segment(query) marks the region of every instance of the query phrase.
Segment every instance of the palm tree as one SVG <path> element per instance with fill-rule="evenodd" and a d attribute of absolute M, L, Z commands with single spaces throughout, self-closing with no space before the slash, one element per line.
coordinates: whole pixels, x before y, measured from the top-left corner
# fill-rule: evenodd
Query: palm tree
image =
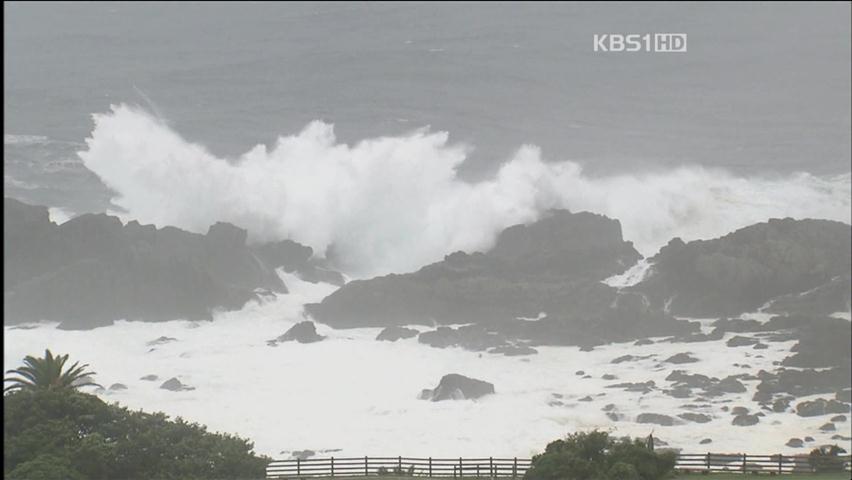
<path fill-rule="evenodd" d="M 55 356 L 46 348 L 44 358 L 36 358 L 32 356 L 26 356 L 24 360 L 24 366 L 5 372 L 17 375 L 19 377 L 8 377 L 3 380 L 12 384 L 4 388 L 4 392 L 15 390 L 50 390 L 73 389 L 85 386 L 101 386 L 90 379 L 95 372 L 86 371 L 88 364 L 78 366 L 79 362 L 75 362 L 70 368 L 63 370 L 68 358 L 68 354 Z"/>

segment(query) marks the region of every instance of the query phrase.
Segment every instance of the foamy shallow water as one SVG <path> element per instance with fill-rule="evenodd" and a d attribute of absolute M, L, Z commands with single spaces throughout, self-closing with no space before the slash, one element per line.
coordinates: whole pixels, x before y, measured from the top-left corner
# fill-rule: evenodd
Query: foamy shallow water
<path fill-rule="evenodd" d="M 682 410 L 691 399 L 674 399 L 658 391 L 643 395 L 605 387 L 613 383 L 655 381 L 659 388 L 669 385 L 664 379 L 674 368 L 718 377 L 775 368 L 771 362 L 787 357 L 794 342 L 769 343 L 768 351 L 725 347 L 724 341 L 684 344 L 663 343 L 637 347 L 631 344 L 616 344 L 581 353 L 577 347 L 540 347 L 538 356 L 509 357 L 451 349 L 438 349 L 418 344 L 415 338 L 392 343 L 375 341 L 379 328 L 336 330 L 318 324 L 318 332 L 330 338 L 315 344 L 284 343 L 272 348 L 265 343 L 302 319 L 302 304 L 321 299 L 336 287 L 303 282 L 291 275 L 283 275 L 292 293 L 261 304 L 252 303 L 240 311 L 216 314 L 214 322 L 175 321 L 162 323 L 123 322 L 89 331 L 62 331 L 47 323 L 31 328 L 5 327 L 4 369 L 15 368 L 26 354 L 41 354 L 46 347 L 90 364 L 100 384 L 125 383 L 127 390 L 99 394 L 104 400 L 147 411 L 162 411 L 207 425 L 210 430 L 235 433 L 253 440 L 258 452 L 280 458 L 293 449 L 335 450 L 334 455 L 473 456 L 529 456 L 542 450 L 546 443 L 578 429 L 604 428 L 618 435 L 646 436 L 650 432 L 683 451 L 746 451 L 750 453 L 804 452 L 783 446 L 790 437 L 814 436 L 814 445 L 833 443 L 832 434 L 852 436 L 850 422 L 837 423 L 838 432 L 820 433 L 818 429 L 829 416 L 808 418 L 768 412 L 756 426 L 731 427 L 731 415 L 718 409 L 722 406 L 745 406 L 755 413 L 760 407 L 751 400 L 757 381 L 746 382 L 749 392 L 717 398 L 711 409 Z M 433 388 L 444 374 L 455 372 L 494 383 L 497 394 L 476 401 L 430 402 L 416 398 L 423 388 Z M 674 415 L 690 410 L 715 416 L 711 423 L 666 427 L 632 422 L 640 412 Z M 680 352 L 690 352 L 701 362 L 682 365 L 660 364 L 663 359 Z M 158 388 L 161 383 L 173 376 L 196 389 L 175 393 Z M 612 402 L 625 420 L 612 423 L 600 408 Z M 625 354 L 657 356 L 640 361 L 611 364 L 612 359 Z M 175 337 L 175 342 L 152 347 L 145 344 L 161 336 Z M 140 376 L 158 374 L 159 381 L 142 381 Z M 581 369 L 594 378 L 583 379 L 574 372 Z M 618 380 L 601 380 L 606 373 L 617 375 Z M 596 399 L 590 403 L 578 401 L 589 394 Z M 714 440 L 711 445 L 698 445 L 704 437 Z M 556 399 L 564 405 L 549 405 Z"/>

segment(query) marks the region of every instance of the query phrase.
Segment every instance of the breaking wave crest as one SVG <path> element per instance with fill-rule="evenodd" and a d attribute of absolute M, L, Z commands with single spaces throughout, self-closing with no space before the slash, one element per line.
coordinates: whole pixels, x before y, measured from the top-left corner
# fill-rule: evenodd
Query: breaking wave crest
<path fill-rule="evenodd" d="M 821 218 L 850 222 L 850 173 L 823 178 L 803 172 L 781 177 L 741 177 L 722 170 L 691 165 L 660 172 L 635 172 L 602 177 L 588 176 L 577 162 L 545 160 L 538 146 L 523 145 L 491 178 L 475 182 L 462 181 L 456 173 L 470 151 L 465 145 L 450 143 L 448 133 L 421 129 L 401 136 L 369 138 L 351 146 L 336 141 L 332 125 L 315 120 L 298 133 L 279 137 L 273 146 L 257 145 L 236 159 L 219 158 L 202 146 L 187 141 L 159 119 L 138 108 L 119 104 L 106 113 L 94 115 L 95 127 L 79 155 L 85 165 L 118 194 L 113 202 L 127 211 L 126 217 L 160 226 L 171 225 L 202 233 L 215 221 L 228 221 L 249 230 L 252 242 L 289 238 L 335 258 L 338 267 L 354 276 L 410 271 L 456 250 L 486 250 L 505 226 L 532 221 L 549 208 L 593 211 L 621 220 L 625 236 L 645 255 L 651 255 L 675 235 L 687 240 L 720 236 L 742 226 L 776 217 Z"/>

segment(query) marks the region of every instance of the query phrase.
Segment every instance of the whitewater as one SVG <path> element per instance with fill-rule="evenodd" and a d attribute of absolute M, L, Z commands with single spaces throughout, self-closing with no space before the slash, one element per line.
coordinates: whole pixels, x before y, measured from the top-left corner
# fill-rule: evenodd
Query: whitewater
<path fill-rule="evenodd" d="M 850 423 L 838 423 L 838 432 L 813 434 L 826 419 L 768 412 L 756 426 L 731 427 L 732 415 L 719 411 L 721 404 L 761 410 L 751 399 L 756 381 L 743 381 L 749 392 L 726 396 L 693 411 L 713 416 L 711 423 L 664 426 L 633 423 L 637 415 L 644 412 L 674 415 L 689 400 L 672 398 L 656 391 L 643 395 L 605 387 L 611 383 L 655 381 L 658 386 L 666 385 L 665 377 L 675 368 L 716 377 L 774 369 L 773 363 L 789 355 L 794 342 L 770 342 L 768 351 L 728 348 L 723 344 L 733 333 L 719 341 L 685 344 L 658 343 L 653 345 L 613 344 L 582 353 L 575 347 L 539 347 L 537 356 L 511 357 L 421 345 L 414 339 L 391 342 L 375 341 L 379 328 L 335 330 L 320 324 L 317 331 L 328 339 L 311 345 L 290 342 L 271 347 L 265 343 L 304 319 L 303 304 L 321 299 L 336 287 L 310 283 L 280 272 L 292 293 L 245 305 L 241 311 L 217 313 L 213 322 L 174 321 L 162 323 L 124 322 L 88 331 L 62 331 L 47 323 L 5 328 L 4 369 L 15 368 L 26 354 L 41 354 L 46 347 L 91 365 L 103 387 L 122 382 L 128 389 L 97 393 L 102 399 L 135 409 L 164 412 L 206 425 L 212 431 L 235 433 L 255 441 L 256 451 L 277 458 L 288 458 L 292 451 L 308 449 L 336 456 L 528 456 L 541 451 L 547 442 L 578 430 L 601 428 L 618 435 L 646 436 L 653 430 L 656 437 L 686 452 L 714 451 L 759 453 L 798 452 L 783 445 L 791 437 L 815 436 L 815 444 L 836 443 L 831 434 L 850 436 Z M 432 388 L 447 373 L 458 373 L 494 383 L 496 394 L 477 400 L 434 402 L 417 399 L 421 389 Z M 686 365 L 659 364 L 667 356 L 688 351 L 701 361 Z M 196 390 L 176 392 L 159 389 L 160 384 L 173 376 Z M 617 364 L 609 362 L 626 353 L 653 358 Z M 623 421 L 610 422 L 602 408 L 613 403 Z M 146 344 L 162 336 L 173 337 L 175 342 L 152 346 Z M 151 373 L 160 377 L 156 382 L 140 380 Z M 615 381 L 602 380 L 604 373 L 618 376 Z M 585 379 L 575 373 L 580 370 L 593 377 Z M 711 437 L 710 446 L 698 443 Z M 579 400 L 590 394 L 592 402 Z"/>
<path fill-rule="evenodd" d="M 247 229 L 253 243 L 288 238 L 313 247 L 319 256 L 331 257 L 334 266 L 355 278 L 413 271 L 454 251 L 483 251 L 492 246 L 498 233 L 510 225 L 534 221 L 550 208 L 597 212 L 621 220 L 624 234 L 645 256 L 652 255 L 675 235 L 688 240 L 712 238 L 773 217 L 820 218 L 852 223 L 852 183 L 849 172 L 824 178 L 804 172 L 786 176 L 743 177 L 718 169 L 689 165 L 666 171 L 633 172 L 601 177 L 587 176 L 577 161 L 547 159 L 535 145 L 523 145 L 489 178 L 467 182 L 457 175 L 473 146 L 451 142 L 448 133 L 421 128 L 406 135 L 369 138 L 350 146 L 336 140 L 333 125 L 315 120 L 298 133 L 280 136 L 270 145 L 259 144 L 237 158 L 217 158 L 202 145 L 185 140 L 164 120 L 138 107 L 121 104 L 94 116 L 94 129 L 77 156 L 114 194 L 115 215 L 162 227 L 168 225 L 203 233 L 216 221 L 226 221 Z"/>

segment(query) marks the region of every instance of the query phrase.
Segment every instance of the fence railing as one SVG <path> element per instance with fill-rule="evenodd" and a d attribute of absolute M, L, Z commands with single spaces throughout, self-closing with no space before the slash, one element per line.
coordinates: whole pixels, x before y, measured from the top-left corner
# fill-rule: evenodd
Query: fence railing
<path fill-rule="evenodd" d="M 314 458 L 298 460 L 283 460 L 271 462 L 267 468 L 267 478 L 287 478 L 365 476 L 381 475 L 402 476 L 449 477 L 460 478 L 464 477 L 521 478 L 530 466 L 531 459 L 513 458 L 430 458 L 390 457 L 362 457 L 340 458 Z"/>
<path fill-rule="evenodd" d="M 317 477 L 407 476 L 468 478 L 522 478 L 531 465 L 531 458 L 431 458 L 389 457 L 356 457 L 340 458 L 330 457 L 272 461 L 267 468 L 267 478 L 291 479 Z M 823 471 L 850 471 L 851 456 L 811 457 L 807 454 L 797 455 L 761 455 L 717 453 L 691 454 L 680 453 L 677 458 L 676 469 L 682 472 L 696 472 L 767 473 L 772 474 L 811 473 Z"/>

